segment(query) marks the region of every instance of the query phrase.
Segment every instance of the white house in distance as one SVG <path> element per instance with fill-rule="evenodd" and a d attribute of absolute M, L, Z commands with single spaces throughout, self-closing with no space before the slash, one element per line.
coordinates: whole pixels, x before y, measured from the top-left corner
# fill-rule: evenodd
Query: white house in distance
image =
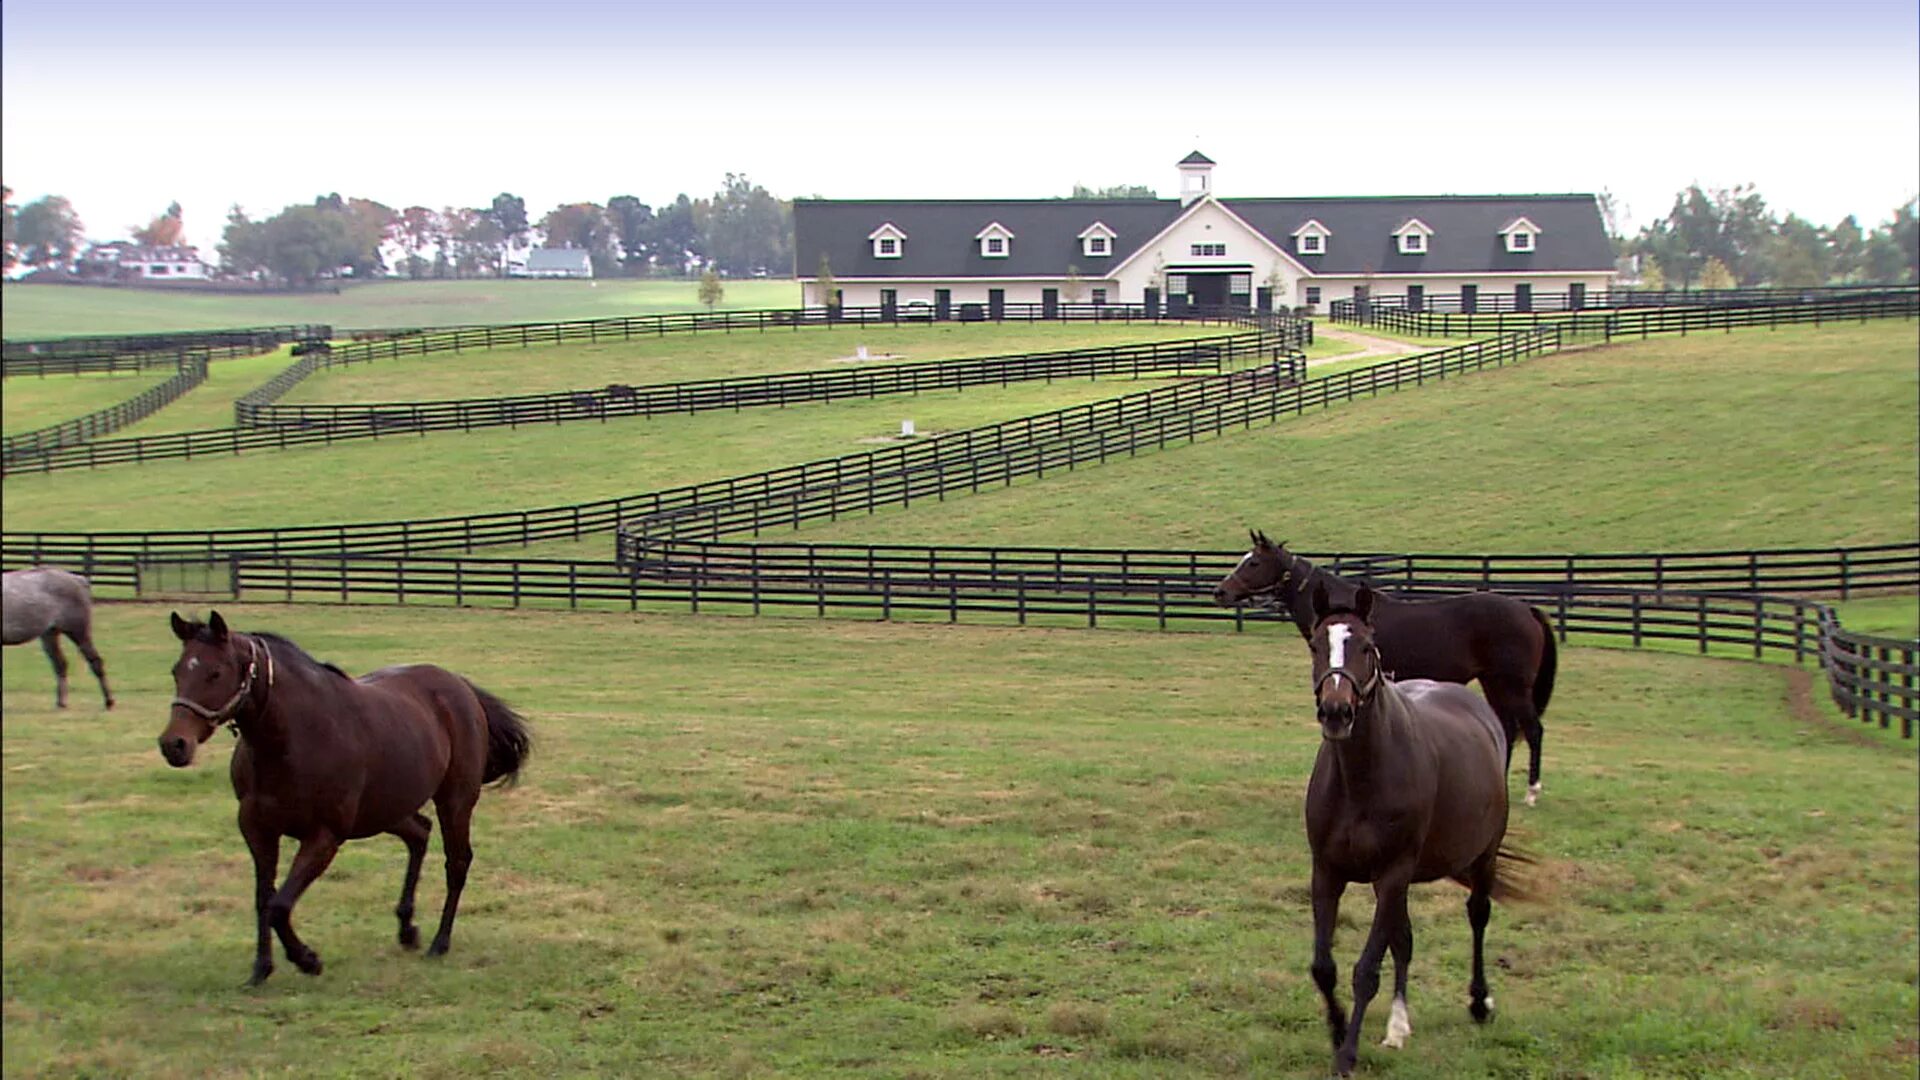
<path fill-rule="evenodd" d="M 205 280 L 209 277 L 208 268 L 200 259 L 197 248 L 189 246 L 146 246 L 127 241 L 114 241 L 90 247 L 82 258 L 84 274 L 120 279 L 161 280 Z"/>
<path fill-rule="evenodd" d="M 524 266 L 515 266 L 510 269 L 510 276 L 534 278 L 593 278 L 593 271 L 589 254 L 585 249 L 565 248 L 535 248 L 529 252 Z"/>
<path fill-rule="evenodd" d="M 805 305 L 820 306 L 834 299 L 820 295 L 818 273 L 823 255 L 845 306 L 928 306 L 945 318 L 959 306 L 1070 302 L 1139 305 L 1152 293 L 1165 306 L 1303 307 L 1322 312 L 1333 300 L 1404 295 L 1411 307 L 1444 293 L 1481 307 L 1529 307 L 1532 295 L 1564 294 L 1578 305 L 1587 293 L 1608 289 L 1616 269 L 1595 197 L 1585 194 L 1291 198 L 1221 198 L 1212 187 L 1213 161 L 1195 151 L 1180 162 L 1180 199 L 1080 200 L 795 200 L 796 271 Z"/>

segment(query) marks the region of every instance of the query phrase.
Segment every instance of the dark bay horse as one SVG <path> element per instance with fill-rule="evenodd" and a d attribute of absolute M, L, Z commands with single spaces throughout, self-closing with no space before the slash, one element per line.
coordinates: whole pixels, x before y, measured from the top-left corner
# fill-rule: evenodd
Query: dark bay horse
<path fill-rule="evenodd" d="M 322 973 L 321 959 L 296 934 L 289 917 L 300 896 L 327 868 L 343 842 L 389 832 L 406 845 L 408 861 L 396 914 L 402 947 L 418 948 L 413 899 L 433 824 L 419 809 L 431 798 L 437 809 L 446 861 L 447 895 L 429 955 L 445 954 L 471 859 L 469 823 L 483 783 L 515 780 L 531 746 L 524 719 L 501 701 L 458 675 L 427 664 L 386 668 L 355 679 L 276 634 L 232 632 L 216 611 L 205 624 L 171 616 L 183 652 L 173 668 L 176 692 L 158 747 L 168 764 L 183 768 L 222 724 L 231 724 L 239 737 L 229 768 L 239 807 L 239 827 L 254 859 L 258 940 L 250 984 L 258 984 L 272 973 L 272 934 L 277 933 L 289 959 L 309 976 Z M 282 836 L 300 844 L 283 885 L 275 885 Z"/>
<path fill-rule="evenodd" d="M 4 645 L 11 646 L 39 638 L 56 674 L 56 707 L 68 707 L 68 665 L 58 640 L 63 633 L 76 644 L 99 683 L 107 710 L 115 705 L 100 656 L 91 639 L 92 595 L 89 580 L 78 574 L 49 566 L 4 572 L 4 603 L 0 607 L 0 623 L 4 624 Z"/>
<path fill-rule="evenodd" d="M 1391 948 L 1396 973 L 1393 1004 L 1383 1045 L 1400 1049 L 1411 1032 L 1407 987 L 1413 940 L 1406 902 L 1409 885 L 1448 878 L 1470 889 L 1466 907 L 1472 938 L 1469 1015 L 1483 1023 L 1493 1010 L 1484 974 L 1483 941 L 1492 899 L 1523 895 L 1501 872 L 1500 859 L 1525 859 L 1502 848 L 1508 821 L 1505 738 L 1499 720 L 1481 697 L 1460 684 L 1427 680 L 1394 681 L 1386 676 L 1370 619 L 1377 611 L 1373 591 L 1360 587 L 1350 608 L 1331 604 L 1325 583 L 1315 583 L 1311 597 L 1316 621 L 1309 632 L 1317 712 L 1322 739 L 1305 799 L 1305 821 L 1313 860 L 1311 884 L 1314 936 L 1311 974 L 1324 999 L 1338 1075 L 1349 1075 L 1357 1060 L 1359 1034 L 1368 1005 L 1377 991 L 1383 955 Z M 1352 972 L 1352 1016 L 1344 1016 L 1336 1001 L 1332 942 L 1340 899 L 1348 883 L 1372 882 L 1376 903 L 1372 928 Z"/>
<path fill-rule="evenodd" d="M 1483 591 L 1430 599 L 1399 600 L 1375 593 L 1374 614 L 1378 644 L 1387 670 L 1397 677 L 1464 683 L 1477 679 L 1506 732 L 1509 761 L 1513 747 L 1523 735 L 1529 746 L 1527 805 L 1534 805 L 1541 790 L 1542 715 L 1551 697 L 1557 665 L 1557 647 L 1548 617 L 1532 606 L 1509 596 Z M 1305 637 L 1315 623 L 1309 597 L 1314 586 L 1324 584 L 1335 604 L 1351 604 L 1360 584 L 1318 568 L 1257 531 L 1251 532 L 1252 548 L 1214 591 L 1214 600 L 1225 607 L 1256 603 L 1287 615 Z"/>

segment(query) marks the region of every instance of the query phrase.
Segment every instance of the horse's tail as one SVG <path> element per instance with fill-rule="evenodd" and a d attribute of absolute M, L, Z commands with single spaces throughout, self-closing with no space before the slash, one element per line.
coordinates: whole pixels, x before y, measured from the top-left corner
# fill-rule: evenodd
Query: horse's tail
<path fill-rule="evenodd" d="M 482 781 L 487 784 L 502 779 L 508 787 L 516 782 L 519 772 L 531 750 L 531 736 L 524 717 L 491 693 L 466 680 L 482 707 L 487 721 L 487 756 Z"/>
<path fill-rule="evenodd" d="M 1553 691 L 1557 666 L 1557 647 L 1554 628 L 1550 620 L 1539 608 L 1529 606 L 1530 613 L 1540 626 L 1543 636 L 1543 641 L 1540 665 L 1535 675 L 1533 690 L 1533 701 L 1536 719 L 1543 715 Z"/>
<path fill-rule="evenodd" d="M 1526 849 L 1503 842 L 1496 855 L 1491 898 L 1502 903 L 1521 902 L 1540 902 L 1541 893 L 1529 880 L 1531 875 L 1521 868 L 1537 866 L 1537 859 Z"/>

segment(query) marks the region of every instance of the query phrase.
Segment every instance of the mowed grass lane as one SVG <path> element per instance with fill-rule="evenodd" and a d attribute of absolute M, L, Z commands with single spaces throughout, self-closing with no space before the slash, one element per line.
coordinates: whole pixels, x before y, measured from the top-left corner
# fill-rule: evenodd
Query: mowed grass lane
<path fill-rule="evenodd" d="M 590 281 L 493 280 L 461 281 L 386 281 L 343 283 L 339 292 L 205 293 L 188 290 L 72 287 L 8 283 L 4 286 L 5 338 L 15 340 L 55 337 L 296 324 L 325 324 L 339 328 L 424 327 L 487 323 L 543 322 L 708 310 L 698 301 L 698 282 L 613 279 Z M 720 310 L 789 309 L 798 306 L 800 289 L 793 280 L 726 281 Z"/>
<path fill-rule="evenodd" d="M 584 344 L 446 352 L 330 368 L 306 379 L 282 400 L 289 404 L 336 404 L 488 397 L 602 387 L 610 383 L 650 384 L 1116 346 L 1203 338 L 1235 333 L 1237 328 L 1194 324 L 941 324 L 880 327 L 819 327 L 663 335 Z M 870 359 L 861 362 L 856 351 L 865 345 Z"/>
<path fill-rule="evenodd" d="M 162 605 L 106 605 L 98 631 L 123 704 L 102 715 L 79 686 L 74 710 L 56 713 L 43 657 L 9 649 L 3 671 L 5 1070 L 9 1076 L 500 1075 L 1192 1076 L 1323 1073 L 1329 1056 L 1309 964 L 1308 868 L 1299 801 L 1317 744 L 1305 651 L 1291 633 L 1155 634 L 624 615 L 239 606 L 222 610 L 240 628 L 274 628 L 353 671 L 426 658 L 470 674 L 526 711 L 539 740 L 520 788 L 485 793 L 475 817 L 476 857 L 451 955 L 433 963 L 397 948 L 391 911 L 405 859 L 388 837 L 350 844 L 297 910 L 298 927 L 327 963 L 316 980 L 283 963 L 264 989 L 242 990 L 254 941 L 249 860 L 234 827 L 224 733 L 184 772 L 166 768 L 155 751 L 176 652 Z M 1361 1065 L 1372 1076 L 1627 1075 L 1911 1076 L 1914 1067 L 1916 772 L 1913 756 L 1854 741 L 1824 703 L 1791 693 L 1791 671 L 1747 663 L 1575 648 L 1563 654 L 1540 807 L 1515 810 L 1515 838 L 1538 854 L 1544 905 L 1496 908 L 1487 939 L 1496 1019 L 1478 1028 L 1464 1014 L 1468 940 L 1459 888 L 1416 889 L 1412 1040 L 1400 1053 L 1378 1049 L 1384 1005 L 1370 1019 Z M 1349 889 L 1337 945 L 1343 986 L 1370 917 L 1370 895 Z M 421 886 L 420 911 L 431 920 L 444 892 L 437 840 Z"/>
<path fill-rule="evenodd" d="M 119 373 L 8 376 L 0 386 L 0 431 L 12 436 L 54 425 L 112 407 L 135 397 L 171 378 L 174 372 L 157 370 Z"/>
<path fill-rule="evenodd" d="M 1909 541 L 1920 516 L 1920 373 L 1914 363 L 1920 323 L 1888 321 L 1838 327 L 1719 333 L 1575 351 L 1335 407 L 1185 446 L 942 502 L 803 526 L 791 539 L 827 542 L 1235 548 L 1251 526 L 1312 550 L 1584 552 L 1851 545 Z"/>

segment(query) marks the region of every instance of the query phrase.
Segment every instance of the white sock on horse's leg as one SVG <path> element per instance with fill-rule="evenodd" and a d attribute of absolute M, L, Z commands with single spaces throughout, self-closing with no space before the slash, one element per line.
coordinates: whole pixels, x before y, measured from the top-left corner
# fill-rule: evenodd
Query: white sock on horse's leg
<path fill-rule="evenodd" d="M 1525 799 L 1526 805 L 1531 806 L 1535 805 L 1541 791 L 1541 785 L 1538 781 L 1528 785 L 1527 793 Z"/>
<path fill-rule="evenodd" d="M 1382 1041 L 1381 1045 L 1388 1048 L 1397 1049 L 1402 1048 L 1411 1032 L 1410 1017 L 1405 997 L 1396 996 L 1392 1003 L 1386 1037 Z"/>

